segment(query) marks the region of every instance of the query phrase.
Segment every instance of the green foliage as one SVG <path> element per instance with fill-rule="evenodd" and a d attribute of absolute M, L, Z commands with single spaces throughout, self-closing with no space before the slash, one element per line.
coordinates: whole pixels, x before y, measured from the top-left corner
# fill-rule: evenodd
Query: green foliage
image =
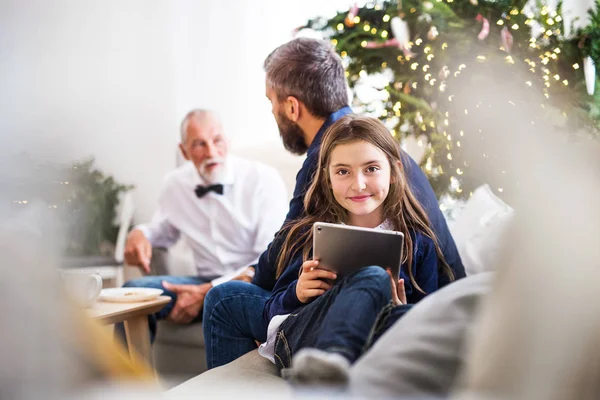
<path fill-rule="evenodd" d="M 123 185 L 116 182 L 113 177 L 105 175 L 94 167 L 94 159 L 89 159 L 75 164 L 65 172 L 69 183 L 68 188 L 65 193 L 64 208 L 63 214 L 68 214 L 69 223 L 68 236 L 66 251 L 68 255 L 88 255 L 101 253 L 103 245 L 115 243 L 119 228 L 114 224 L 115 216 L 115 211 L 119 201 L 119 194 L 134 188 L 130 185 Z"/>
<path fill-rule="evenodd" d="M 118 233 L 118 228 L 115 224 L 115 216 L 120 194 L 133 188 L 133 186 L 120 184 L 111 176 L 107 176 L 95 167 L 93 158 L 67 165 L 60 165 L 47 163 L 42 165 L 35 163 L 25 155 L 11 160 L 5 160 L 6 165 L 15 169 L 5 176 L 11 176 L 3 180 L 5 190 L 3 198 L 9 205 L 6 209 L 13 213 L 23 211 L 28 207 L 34 207 L 41 204 L 47 211 L 43 218 L 58 224 L 64 254 L 69 256 L 110 255 Z"/>
<path fill-rule="evenodd" d="M 578 31 L 578 35 L 581 39 L 579 44 L 583 50 L 583 54 L 591 57 L 594 61 L 597 70 L 600 70 L 600 0 L 596 0 L 595 5 L 595 9 L 593 8 L 588 11 L 590 22 L 586 27 Z"/>
<path fill-rule="evenodd" d="M 407 135 L 425 135 L 430 143 L 423 165 L 437 194 L 450 194 L 455 197 L 467 196 L 474 187 L 486 181 L 499 191 L 504 187 L 501 178 L 496 182 L 488 182 L 491 169 L 506 171 L 505 177 L 513 176 L 509 173 L 510 166 L 502 164 L 497 144 L 491 145 L 488 135 L 500 128 L 512 129 L 504 122 L 514 120 L 513 129 L 553 121 L 549 129 L 557 128 L 570 132 L 588 131 L 598 133 L 600 125 L 598 99 L 586 94 L 582 63 L 583 56 L 590 53 L 600 66 L 598 30 L 599 13 L 591 13 L 596 28 L 584 30 L 571 38 L 563 37 L 564 23 L 561 17 L 561 4 L 555 12 L 538 3 L 537 8 L 526 8 L 528 0 L 402 0 L 398 1 L 377 1 L 359 10 L 357 22 L 348 20 L 348 12 L 341 12 L 329 19 L 320 18 L 308 21 L 306 27 L 322 31 L 334 43 L 346 66 L 349 85 L 353 90 L 364 75 L 386 72 L 392 76 L 388 85 L 378 89 L 385 91 L 384 112 L 381 117 L 400 141 Z M 394 17 L 399 17 L 408 24 L 410 35 L 410 51 L 404 51 L 396 46 L 378 47 L 393 37 L 391 22 Z M 490 33 L 485 39 L 478 39 L 484 17 L 490 22 Z M 503 35 L 512 37 L 512 47 L 504 46 Z M 537 29 L 541 34 L 532 41 L 532 28 Z M 372 105 L 364 105 L 367 110 L 376 109 Z M 477 149 L 468 147 L 475 141 Z M 483 113 L 484 108 L 496 111 Z"/>

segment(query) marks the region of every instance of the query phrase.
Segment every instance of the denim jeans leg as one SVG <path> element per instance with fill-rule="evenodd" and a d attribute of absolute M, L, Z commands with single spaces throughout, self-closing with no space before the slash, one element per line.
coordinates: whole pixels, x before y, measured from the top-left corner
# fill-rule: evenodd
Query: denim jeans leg
<path fill-rule="evenodd" d="M 168 290 L 162 286 L 162 282 L 166 281 L 173 284 L 192 284 L 197 285 L 211 281 L 210 280 L 198 277 L 172 276 L 146 276 L 141 278 L 126 282 L 122 287 L 137 288 L 154 288 L 164 290 L 164 295 L 171 297 L 171 301 L 157 313 L 148 316 L 151 343 L 153 343 L 156 335 L 157 327 L 157 321 L 164 319 L 169 315 L 174 306 L 177 297 L 175 293 Z M 115 326 L 115 334 L 127 347 L 124 324 L 118 322 Z M 194 321 L 201 319 L 201 314 Z"/>
<path fill-rule="evenodd" d="M 389 277 L 384 269 L 379 267 L 366 267 L 341 279 L 326 293 L 289 316 L 280 327 L 275 347 L 276 360 L 280 368 L 288 368 L 290 359 L 300 348 L 311 347 L 323 350 L 337 352 L 353 362 L 364 352 L 371 333 L 380 314 L 391 300 L 391 288 Z"/>
<path fill-rule="evenodd" d="M 266 339 L 267 327 L 268 325 L 263 316 L 264 305 L 270 296 L 270 292 L 250 283 L 238 281 L 229 281 L 213 288 L 209 291 L 205 300 L 203 326 L 208 370 L 228 363 L 256 348 L 255 339 L 263 343 Z"/>
<path fill-rule="evenodd" d="M 405 304 L 397 306 L 393 306 L 391 302 L 389 305 L 384 308 L 380 314 L 371 334 L 366 346 L 368 348 L 375 344 L 378 339 L 394 324 L 410 310 L 413 306 L 413 304 Z"/>

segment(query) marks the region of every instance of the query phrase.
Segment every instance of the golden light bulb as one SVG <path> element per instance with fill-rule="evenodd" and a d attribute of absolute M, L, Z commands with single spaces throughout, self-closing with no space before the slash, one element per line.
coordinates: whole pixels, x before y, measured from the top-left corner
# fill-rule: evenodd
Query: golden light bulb
<path fill-rule="evenodd" d="M 382 19 L 383 19 L 384 22 L 386 22 L 390 21 L 390 15 L 386 15 L 388 14 L 384 15 Z"/>
<path fill-rule="evenodd" d="M 381 33 L 381 37 L 383 38 L 387 38 L 388 36 L 388 31 L 384 30 Z"/>

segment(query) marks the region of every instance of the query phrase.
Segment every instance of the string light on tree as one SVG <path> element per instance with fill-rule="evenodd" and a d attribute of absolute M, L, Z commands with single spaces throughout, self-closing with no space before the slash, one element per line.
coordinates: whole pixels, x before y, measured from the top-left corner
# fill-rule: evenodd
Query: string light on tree
<path fill-rule="evenodd" d="M 578 88 L 583 76 L 581 65 L 585 57 L 574 59 L 571 55 L 579 51 L 575 39 L 567 43 L 559 33 L 564 29 L 560 13 L 545 6 L 539 9 L 530 3 L 524 8 L 518 0 L 457 2 L 450 0 L 409 0 L 393 1 L 381 0 L 364 7 L 341 12 L 326 22 L 315 20 L 312 27 L 329 35 L 348 68 L 351 89 L 360 77 L 361 85 L 368 82 L 369 75 L 384 71 L 391 79 L 384 90 L 388 95 L 382 108 L 382 119 L 394 118 L 388 123 L 398 137 L 424 134 L 427 139 L 425 169 L 430 177 L 436 177 L 431 183 L 438 194 L 444 193 L 451 179 L 443 171 L 457 171 L 456 165 L 470 164 L 464 149 L 468 147 L 464 127 L 456 125 L 458 120 L 471 121 L 483 110 L 503 109 L 493 101 L 484 103 L 477 101 L 477 93 L 466 113 L 452 116 L 442 116 L 457 103 L 466 105 L 465 99 L 457 96 L 456 88 L 479 71 L 492 67 L 500 60 L 508 68 L 526 66 L 532 76 L 518 81 L 530 94 L 541 93 L 550 105 L 572 94 L 571 87 Z M 468 183 L 480 166 L 454 173 Z M 464 73 L 464 60 L 474 60 L 468 73 Z M 485 18 L 490 28 L 482 33 Z M 449 136 L 444 129 L 452 130 L 453 134 Z M 481 153 L 492 154 L 490 148 Z M 517 107 L 515 99 L 509 106 Z M 571 104 L 585 104 L 579 100 Z M 471 186 L 464 193 L 473 192 Z M 475 21 L 474 14 L 482 17 Z M 498 188 L 504 185 L 491 185 Z M 589 41 L 584 44 L 589 48 Z"/>

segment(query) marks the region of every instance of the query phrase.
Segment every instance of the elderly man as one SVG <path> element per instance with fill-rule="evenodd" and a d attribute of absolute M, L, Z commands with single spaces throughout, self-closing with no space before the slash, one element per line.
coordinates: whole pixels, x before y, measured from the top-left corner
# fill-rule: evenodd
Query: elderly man
<path fill-rule="evenodd" d="M 247 266 L 255 263 L 278 229 L 286 211 L 287 196 L 284 184 L 278 172 L 272 168 L 257 162 L 247 160 L 228 154 L 228 144 L 218 117 L 209 110 L 193 110 L 186 115 L 181 125 L 181 142 L 179 146 L 185 159 L 191 161 L 168 174 L 160 195 L 158 211 L 151 223 L 138 226 L 129 234 L 126 245 L 125 258 L 127 264 L 138 266 L 148 273 L 153 247 L 172 247 L 182 236 L 192 250 L 197 274 L 189 277 L 171 276 L 148 276 L 125 283 L 125 287 L 147 287 L 163 289 L 173 299 L 163 310 L 150 318 L 151 338 L 156 335 L 156 320 L 166 318 L 174 322 L 184 324 L 201 321 L 204 298 L 210 289 L 238 275 Z"/>
<path fill-rule="evenodd" d="M 272 110 L 284 145 L 291 153 L 308 155 L 297 175 L 294 193 L 285 222 L 301 217 L 304 197 L 317 167 L 321 140 L 328 127 L 341 117 L 352 112 L 348 104 L 347 85 L 342 61 L 328 42 L 305 38 L 297 38 L 275 49 L 265 60 L 264 67 L 266 74 L 266 95 L 272 106 Z M 281 240 L 275 239 L 261 256 L 257 265 L 247 270 L 246 282 L 252 281 L 253 285 L 243 282 L 229 282 L 210 293 L 205 304 L 204 336 L 207 350 L 207 363 L 209 368 L 225 364 L 257 347 L 254 340 L 265 341 L 268 323 L 263 317 L 263 308 L 276 281 L 275 261 L 282 245 Z M 437 199 L 424 173 L 408 154 L 403 153 L 403 163 L 409 185 L 426 212 L 438 239 L 445 259 L 457 279 L 466 275 L 453 239 L 438 205 Z M 254 279 L 250 277 L 255 268 Z"/>

